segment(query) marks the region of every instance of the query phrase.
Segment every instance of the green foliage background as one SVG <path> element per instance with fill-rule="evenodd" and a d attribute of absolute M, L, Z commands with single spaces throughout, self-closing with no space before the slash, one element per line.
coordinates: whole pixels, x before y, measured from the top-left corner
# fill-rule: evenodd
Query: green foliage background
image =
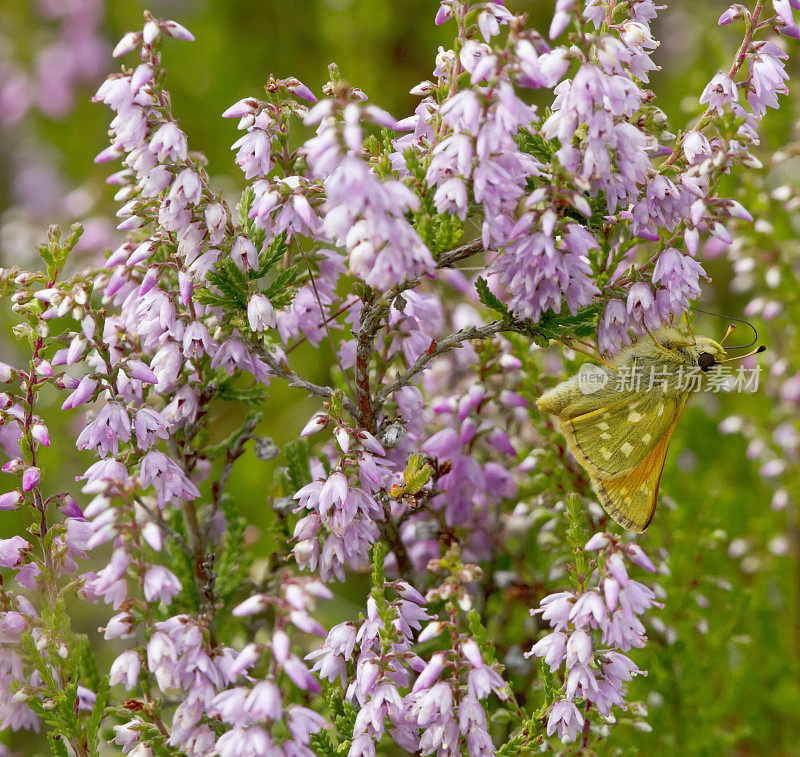
<path fill-rule="evenodd" d="M 759 463 L 747 460 L 745 438 L 719 435 L 717 422 L 732 413 L 751 419 L 765 434 L 782 419 L 797 424 L 797 408 L 783 407 L 764 391 L 756 395 L 704 396 L 688 408 L 675 434 L 662 484 L 665 499 L 651 529 L 641 543 L 647 552 L 663 544 L 669 549 L 670 574 L 657 577 L 667 594 L 648 648 L 632 655 L 649 676 L 633 682 L 632 697 L 649 703 L 650 734 L 621 724 L 604 747 L 649 755 L 800 754 L 800 639 L 797 506 L 798 492 L 796 451 L 784 478 L 795 498 L 784 511 L 769 508 L 775 485 L 759 476 Z M 197 42 L 167 44 L 165 54 L 174 106 L 193 148 L 207 153 L 210 172 L 219 187 L 240 190 L 244 183 L 228 146 L 238 137 L 234 122 L 216 116 L 238 99 L 259 92 L 269 74 L 296 76 L 318 93 L 333 60 L 349 82 L 362 88 L 376 103 L 402 118 L 416 103 L 407 90 L 430 74 L 438 44 L 448 44 L 450 29 L 432 25 L 437 3 L 418 0 L 207 0 L 203 2 L 160 1 L 148 5 L 155 15 L 174 18 L 193 31 Z M 718 29 L 715 20 L 729 3 L 675 0 L 654 28 L 663 45 L 654 57 L 663 68 L 652 75 L 652 85 L 674 128 L 685 126 L 698 111 L 697 96 L 713 73 L 727 66 L 739 42 L 739 27 Z M 84 91 L 68 120 L 33 119 L 42 140 L 59 149 L 61 170 L 74 182 L 90 182 L 102 208 L 110 209 L 112 191 L 103 183 L 108 167 L 93 165 L 92 158 L 104 145 L 109 114 Z M 274 545 L 272 516 L 264 497 L 278 462 L 259 462 L 249 449 L 234 478 L 232 493 L 253 524 L 244 535 L 250 551 L 264 558 Z M 775 232 L 752 237 L 761 252 L 792 250 L 799 232 L 797 219 L 776 210 L 760 189 L 781 183 L 768 166 L 753 186 L 733 182 L 728 191 L 752 209 L 754 197 Z M 795 325 L 800 314 L 796 268 L 789 261 L 777 297 L 785 300 L 785 316 L 766 328 L 764 366 L 783 357 L 796 372 L 800 356 Z M 316 404 L 276 384 L 259 430 L 283 448 L 316 408 Z M 17 48 L 15 57 L 24 59 L 38 43 L 43 28 L 30 3 L 23 0 L 0 0 L 0 23 Z M 774 149 L 795 137 L 800 71 L 795 50 L 790 67 L 792 96 L 765 118 L 764 163 Z M 750 297 L 730 295 L 731 264 L 723 257 L 708 264 L 713 281 L 707 285 L 704 308 L 739 315 Z M 533 638 L 526 605 L 522 604 L 499 617 L 490 631 L 500 647 L 514 643 L 527 650 Z M 137 0 L 106 1 L 106 31 L 112 40 L 141 25 L 142 4 Z M 69 443 L 53 445 L 44 462 L 48 473 L 70 482 L 88 463 Z M 355 613 L 363 602 L 367 578 L 354 580 L 328 611 L 330 623 Z M 325 382 L 332 355 L 326 346 L 301 353 L 310 380 Z M 9 141 L 0 150 L 0 207 L 9 204 Z M 546 31 L 553 3 L 530 3 L 524 8 Z M 698 316 L 694 330 L 719 338 L 725 327 L 722 321 Z M 232 404 L 219 439 L 236 430 L 243 416 Z M 78 618 L 77 627 L 93 633 L 107 608 L 98 608 L 98 616 Z M 789 552 L 780 555 L 768 547 L 776 535 L 786 537 Z M 533 565 L 540 558 L 534 538 L 521 546 Z M 2 533 L 16 527 L 14 516 L 3 512 Z M 1 342 L 2 359 L 13 359 L 14 345 Z M 739 556 L 735 539 L 747 542 L 747 555 Z M 14 744 L 28 755 L 35 747 Z"/>

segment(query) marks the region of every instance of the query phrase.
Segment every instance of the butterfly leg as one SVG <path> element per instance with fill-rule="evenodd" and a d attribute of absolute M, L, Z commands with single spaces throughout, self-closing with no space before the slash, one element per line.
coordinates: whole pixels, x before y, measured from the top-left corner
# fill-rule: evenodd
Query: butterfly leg
<path fill-rule="evenodd" d="M 615 371 L 619 371 L 619 367 L 602 358 L 596 350 L 592 351 L 588 351 L 587 349 L 583 349 L 575 345 L 574 341 L 569 343 L 565 343 L 567 347 L 575 351 L 588 356 L 604 365 L 605 366 L 614 370 Z"/>
<path fill-rule="evenodd" d="M 659 342 L 651 331 L 646 325 L 642 324 L 646 332 L 649 336 L 655 345 L 660 349 L 668 353 L 676 358 L 680 361 L 684 359 L 675 351 L 670 349 L 664 345 Z"/>
<path fill-rule="evenodd" d="M 684 315 L 685 315 L 686 325 L 688 332 L 692 340 L 692 346 L 696 346 L 696 338 L 690 323 L 688 311 L 686 311 Z"/>

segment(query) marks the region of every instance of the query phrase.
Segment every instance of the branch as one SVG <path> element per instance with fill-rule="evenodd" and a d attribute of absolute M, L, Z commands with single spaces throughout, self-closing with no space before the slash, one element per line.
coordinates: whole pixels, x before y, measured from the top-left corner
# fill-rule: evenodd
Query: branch
<path fill-rule="evenodd" d="M 505 331 L 522 332 L 522 327 L 513 321 L 505 320 L 497 320 L 485 325 L 466 328 L 453 333 L 437 342 L 432 342 L 432 348 L 421 354 L 413 364 L 391 384 L 380 391 L 376 396 L 373 407 L 373 411 L 377 410 L 388 397 L 401 388 L 411 383 L 414 377 L 425 369 L 425 368 L 434 358 L 453 350 L 460 346 L 463 342 L 478 339 L 485 339 Z"/>
<path fill-rule="evenodd" d="M 276 376 L 287 381 L 289 386 L 302 389 L 312 395 L 328 398 L 332 397 L 335 391 L 332 387 L 322 386 L 312 383 L 301 377 L 287 366 L 289 365 L 281 364 L 272 353 L 264 351 L 259 354 Z M 343 398 L 343 407 L 354 417 L 358 417 L 358 412 L 356 406 L 348 397 Z"/>
<path fill-rule="evenodd" d="M 357 338 L 355 373 L 359 420 L 362 427 L 374 432 L 374 418 L 382 400 L 388 396 L 383 389 L 373 402 L 369 378 L 369 372 L 375 338 L 380 329 L 393 301 L 405 291 L 416 287 L 425 279 L 424 275 L 397 284 L 375 299 L 370 293 L 362 298 L 363 306 L 360 317 L 361 325 Z M 436 269 L 451 268 L 455 263 L 484 250 L 481 238 L 443 253 L 437 262 Z"/>
<path fill-rule="evenodd" d="M 434 357 L 455 348 L 462 340 L 488 336 L 502 329 L 490 326 L 466 330 L 459 340 L 456 333 L 441 341 L 437 349 L 417 361 L 408 372 L 390 387 L 381 391 L 373 401 L 370 380 L 370 368 L 376 336 L 383 325 L 392 303 L 403 292 L 416 287 L 425 279 L 424 275 L 397 284 L 379 296 L 368 288 L 362 299 L 363 305 L 360 316 L 361 323 L 357 338 L 355 367 L 356 401 L 344 397 L 343 406 L 361 427 L 375 433 L 375 415 L 382 401 L 393 391 L 409 382 Z M 399 529 L 387 509 L 385 521 L 380 524 L 381 535 L 395 554 L 400 575 L 410 581 L 413 577 L 413 565 L 400 535 Z M 332 388 L 314 384 L 304 379 L 278 360 L 270 352 L 262 351 L 261 356 L 276 376 L 285 380 L 290 386 L 303 389 L 313 395 L 329 398 L 335 393 Z M 442 254 L 436 264 L 437 269 L 451 268 L 456 263 L 484 250 L 482 240 L 478 239 Z"/>
<path fill-rule="evenodd" d="M 727 75 L 732 81 L 743 64 L 754 34 L 757 29 L 763 7 L 763 0 L 758 0 L 751 17 L 747 23 L 745 35 Z M 680 155 L 685 137 L 685 132 L 673 151 L 659 167 L 659 171 L 675 162 Z M 705 128 L 711 121 L 714 109 L 709 106 L 698 121 L 693 130 L 698 132 Z"/>
<path fill-rule="evenodd" d="M 374 342 L 378 332 L 383 325 L 383 319 L 394 299 L 404 291 L 418 286 L 423 280 L 424 275 L 416 278 L 399 283 L 375 299 L 364 302 L 361 317 L 361 328 L 357 336 L 356 364 L 355 368 L 357 403 L 346 397 L 342 400 L 344 409 L 366 429 L 373 430 L 375 406 L 372 400 L 369 382 L 369 370 Z M 289 386 L 302 389 L 312 395 L 330 399 L 335 391 L 332 387 L 318 385 L 308 381 L 290 369 L 288 365 L 277 360 L 274 355 L 264 350 L 258 349 L 260 356 L 277 377 L 287 381 Z M 442 253 L 436 265 L 437 269 L 449 268 L 460 261 L 484 250 L 481 239 L 477 239 L 464 245 Z"/>
<path fill-rule="evenodd" d="M 233 470 L 236 460 L 244 453 L 246 444 L 254 435 L 261 418 L 260 414 L 247 418 L 232 444 L 226 451 L 226 456 L 218 477 L 211 485 L 212 495 L 212 506 L 215 513 L 220 509 L 227 482 Z M 210 517 L 204 525 L 203 534 L 205 539 L 210 539 L 210 532 L 213 526 L 214 517 Z"/>

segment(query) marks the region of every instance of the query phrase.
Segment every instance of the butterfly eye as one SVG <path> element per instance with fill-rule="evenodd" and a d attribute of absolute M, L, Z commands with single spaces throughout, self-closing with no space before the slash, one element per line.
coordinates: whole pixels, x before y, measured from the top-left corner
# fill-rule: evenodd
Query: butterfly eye
<path fill-rule="evenodd" d="M 698 357 L 698 365 L 703 372 L 708 372 L 716 363 L 714 356 L 711 354 L 706 352 L 702 352 Z"/>

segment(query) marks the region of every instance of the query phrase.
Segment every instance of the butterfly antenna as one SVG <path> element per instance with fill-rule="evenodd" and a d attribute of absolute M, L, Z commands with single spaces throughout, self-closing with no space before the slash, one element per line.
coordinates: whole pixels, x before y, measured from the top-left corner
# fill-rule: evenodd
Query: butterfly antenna
<path fill-rule="evenodd" d="M 724 336 L 718 344 L 723 345 L 727 339 L 736 329 L 735 324 L 730 324 Z"/>
<path fill-rule="evenodd" d="M 744 355 L 736 356 L 723 360 L 715 361 L 718 363 L 730 362 L 730 361 L 742 359 L 765 351 L 766 347 L 763 345 L 759 346 L 759 347 Z"/>
<path fill-rule="evenodd" d="M 753 346 L 758 340 L 758 333 L 753 324 L 745 320 L 729 316 L 725 316 L 696 308 L 692 308 L 693 311 L 701 313 L 747 325 L 753 331 L 754 335 L 753 341 L 746 345 L 726 347 L 726 350 L 737 349 L 747 349 Z M 730 327 L 723 340 L 731 333 Z M 763 350 L 760 349 L 756 351 L 763 351 Z M 736 329 L 734 325 L 732 329 Z"/>

